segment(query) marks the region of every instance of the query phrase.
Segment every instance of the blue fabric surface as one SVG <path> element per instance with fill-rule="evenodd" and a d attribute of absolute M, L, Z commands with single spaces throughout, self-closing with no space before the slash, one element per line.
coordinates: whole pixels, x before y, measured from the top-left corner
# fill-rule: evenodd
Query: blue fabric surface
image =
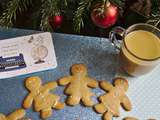
<path fill-rule="evenodd" d="M 16 77 L 8 79 L 4 79 L 0 80 L 0 113 L 8 114 L 14 110 L 21 107 L 24 98 L 28 92 L 24 86 L 24 79 L 27 77 L 36 75 L 41 77 L 44 83 L 49 81 L 56 80 L 65 75 L 69 75 L 71 65 L 77 63 L 85 63 L 88 67 L 88 71 L 90 76 L 99 80 L 111 80 L 115 76 L 117 69 L 117 54 L 111 44 L 108 40 L 103 38 L 91 37 L 72 35 L 53 33 L 53 40 L 55 48 L 57 58 L 58 66 L 56 69 L 37 73 Z M 53 116 L 47 120 L 101 120 L 101 115 L 96 113 L 92 108 L 88 108 L 81 105 L 76 106 L 72 107 L 67 106 L 62 110 L 57 111 L 53 110 Z M 17 29 L 11 29 L 5 30 L 7 29 L 0 28 L 0 39 L 4 39 L 9 38 L 37 33 L 38 31 L 25 30 Z M 27 117 L 29 117 L 33 120 L 40 120 L 38 111 L 34 113 L 32 108 L 27 111 Z M 66 97 L 63 93 L 64 87 L 58 87 L 54 92 L 62 97 L 61 101 L 64 101 Z M 104 92 L 98 88 L 93 90 L 97 95 L 93 98 L 96 103 L 97 101 L 96 97 Z"/>

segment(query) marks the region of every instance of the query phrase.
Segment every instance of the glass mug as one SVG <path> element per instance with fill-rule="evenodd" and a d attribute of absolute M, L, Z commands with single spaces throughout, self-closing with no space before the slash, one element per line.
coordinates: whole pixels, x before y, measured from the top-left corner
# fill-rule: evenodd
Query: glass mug
<path fill-rule="evenodd" d="M 131 26 L 125 30 L 124 28 L 120 27 L 116 27 L 112 29 L 109 35 L 109 38 L 114 46 L 115 46 L 115 48 L 119 50 L 119 59 L 120 67 L 131 76 L 139 76 L 145 74 L 149 72 L 156 66 L 160 63 L 160 30 L 157 28 L 151 25 L 143 23 L 139 23 Z M 117 41 L 116 35 L 120 35 L 122 37 L 122 41 L 121 43 L 118 39 Z"/>

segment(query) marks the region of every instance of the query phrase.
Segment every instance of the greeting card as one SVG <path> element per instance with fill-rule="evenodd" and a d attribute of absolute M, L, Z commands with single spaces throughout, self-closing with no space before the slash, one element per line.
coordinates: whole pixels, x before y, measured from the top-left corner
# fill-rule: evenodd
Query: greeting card
<path fill-rule="evenodd" d="M 5 78 L 13 77 L 19 75 L 27 74 L 35 72 L 56 68 L 57 64 L 55 52 L 53 43 L 53 39 L 51 33 L 47 32 L 43 33 L 35 34 L 32 35 L 20 37 L 9 39 L 4 40 L 0 40 L 0 79 Z"/>

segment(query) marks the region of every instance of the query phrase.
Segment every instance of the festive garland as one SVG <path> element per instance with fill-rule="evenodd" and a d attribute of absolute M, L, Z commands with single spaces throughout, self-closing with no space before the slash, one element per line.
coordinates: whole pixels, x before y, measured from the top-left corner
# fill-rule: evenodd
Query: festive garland
<path fill-rule="evenodd" d="M 29 8 L 34 6 L 35 10 L 33 15 L 31 17 L 35 18 L 31 21 L 35 21 L 33 23 L 39 24 L 40 29 L 43 30 L 51 31 L 55 28 L 53 26 L 50 22 L 50 17 L 52 21 L 53 24 L 54 21 L 55 25 L 54 23 L 55 26 L 59 25 L 62 21 L 62 18 L 56 16 L 64 16 L 67 18 L 68 16 L 72 18 L 73 22 L 73 27 L 75 32 L 80 32 L 83 27 L 87 24 L 83 20 L 87 18 L 88 15 L 90 17 L 93 11 L 92 12 L 92 7 L 96 4 L 100 3 L 104 5 L 105 7 L 110 2 L 117 5 L 121 17 L 123 14 L 128 5 L 124 5 L 128 2 L 133 2 L 130 0 L 83 0 L 73 1 L 71 2 L 68 0 L 39 0 L 38 3 L 32 4 L 36 1 L 30 0 L 9 0 L 8 5 L 4 6 L 4 10 L 0 16 L 0 25 L 3 26 L 8 27 L 12 26 L 15 22 L 17 17 L 17 15 L 22 14 Z M 160 27 L 160 14 L 159 16 L 160 8 L 159 6 L 160 0 L 137 0 L 137 2 L 133 4 L 130 8 L 134 10 L 139 10 L 138 13 L 142 13 L 145 16 L 147 16 L 147 23 L 151 24 L 157 27 Z M 107 8 L 99 6 L 97 9 L 104 12 L 99 15 L 102 20 L 101 24 L 103 23 L 103 19 L 104 20 L 108 21 L 102 17 L 110 10 L 104 10 Z M 67 13 L 72 11 L 69 9 L 73 9 L 71 15 L 67 15 Z M 117 13 L 114 19 L 118 16 Z M 113 24 L 115 23 L 115 19 L 112 23 Z M 74 2 L 74 6 L 71 4 Z M 58 17 L 55 20 L 54 17 Z M 39 8 L 38 5 L 36 4 L 39 4 Z M 40 22 L 37 21 L 41 20 L 40 21 Z"/>

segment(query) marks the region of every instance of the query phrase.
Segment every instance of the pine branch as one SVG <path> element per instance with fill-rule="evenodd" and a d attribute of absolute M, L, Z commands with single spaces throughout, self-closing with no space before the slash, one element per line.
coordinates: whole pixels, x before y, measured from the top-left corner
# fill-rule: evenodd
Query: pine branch
<path fill-rule="evenodd" d="M 60 8 L 58 7 L 60 2 L 62 1 L 59 0 L 42 0 L 41 13 L 42 14 L 40 28 L 41 26 L 42 31 L 43 30 L 51 31 L 52 29 L 51 25 L 49 23 L 49 17 L 57 15 L 60 15 Z"/>
<path fill-rule="evenodd" d="M 125 0 L 109 0 L 112 2 L 116 3 L 118 6 L 123 7 L 125 6 Z"/>
<path fill-rule="evenodd" d="M 64 0 L 64 5 L 67 6 L 68 4 L 67 0 Z"/>
<path fill-rule="evenodd" d="M 152 3 L 152 10 L 150 18 L 147 20 L 147 23 L 153 25 L 158 28 L 160 28 L 160 0 L 153 0 Z"/>
<path fill-rule="evenodd" d="M 83 28 L 84 27 L 84 23 L 83 18 L 85 14 L 86 10 L 88 10 L 90 8 L 91 4 L 93 1 L 94 0 L 82 0 L 79 2 L 79 6 L 76 11 L 73 19 L 74 30 L 79 33 L 82 27 Z"/>
<path fill-rule="evenodd" d="M 9 0 L 7 7 L 0 17 L 0 25 L 2 26 L 9 27 L 13 25 L 13 21 L 16 20 L 17 14 L 20 13 L 21 13 L 27 9 L 27 8 L 30 4 L 32 0 L 11 0 L 10 2 Z"/>
<path fill-rule="evenodd" d="M 157 15 L 152 14 L 152 15 L 147 22 L 147 23 L 152 25 L 158 28 L 160 28 L 160 13 L 159 15 L 155 14 Z"/>

